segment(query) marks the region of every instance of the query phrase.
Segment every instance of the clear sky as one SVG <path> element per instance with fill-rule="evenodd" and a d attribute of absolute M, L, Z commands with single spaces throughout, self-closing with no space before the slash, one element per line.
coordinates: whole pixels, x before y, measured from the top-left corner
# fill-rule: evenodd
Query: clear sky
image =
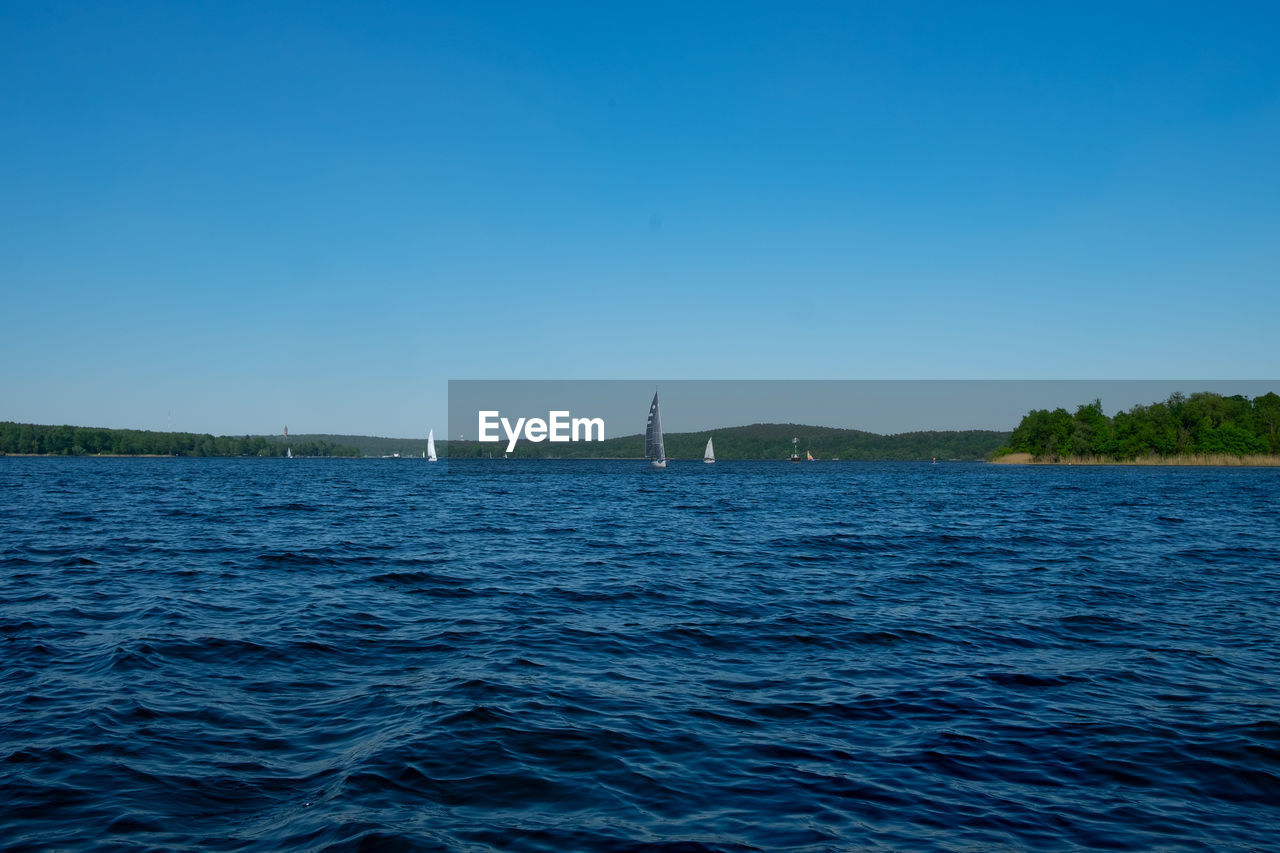
<path fill-rule="evenodd" d="M 642 3 L 117 3 L 94 2 L 0 2 L 0 420 L 230 433 L 324 432 L 419 436 L 444 421 L 449 378 L 1280 378 L 1280 5 L 1272 3 Z"/>

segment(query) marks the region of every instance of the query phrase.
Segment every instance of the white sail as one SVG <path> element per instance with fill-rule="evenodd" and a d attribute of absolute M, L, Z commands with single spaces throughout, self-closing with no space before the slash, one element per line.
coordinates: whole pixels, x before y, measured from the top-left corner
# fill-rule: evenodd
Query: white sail
<path fill-rule="evenodd" d="M 712 438 L 709 437 L 704 453 L 704 463 L 714 463 L 715 459 Z"/>
<path fill-rule="evenodd" d="M 651 460 L 652 467 L 666 467 L 665 451 L 659 411 L 657 392 L 656 391 L 650 408 L 646 427 L 645 444 L 645 457 Z"/>
<path fill-rule="evenodd" d="M 434 432 L 432 428 L 429 432 L 427 448 L 426 452 L 428 461 L 433 462 L 437 461 L 437 457 L 434 439 Z"/>

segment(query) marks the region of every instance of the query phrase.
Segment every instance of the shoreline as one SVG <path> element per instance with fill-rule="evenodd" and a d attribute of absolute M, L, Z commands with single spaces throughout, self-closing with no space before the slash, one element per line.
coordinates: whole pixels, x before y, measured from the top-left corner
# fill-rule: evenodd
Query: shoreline
<path fill-rule="evenodd" d="M 1167 457 L 1150 456 L 1127 460 L 1118 460 L 1106 457 L 1081 456 L 1061 457 L 1053 459 L 1038 459 L 1027 453 L 1013 453 L 989 460 L 991 464 L 1007 465 L 1062 466 L 1137 466 L 1160 467 L 1280 467 L 1280 455 L 1254 454 L 1239 456 L 1227 454 L 1194 454 Z"/>
<path fill-rule="evenodd" d="M 31 458 L 178 458 L 177 454 L 54 454 L 32 453 L 0 453 L 0 458 L 6 457 Z M 218 458 L 216 457 L 203 457 L 207 458 Z M 220 457 L 224 458 L 234 458 L 232 457 Z"/>
<path fill-rule="evenodd" d="M 1130 460 L 1117 460 L 1112 458 L 1075 456 L 1050 459 L 1038 459 L 1027 453 L 1013 453 L 987 460 L 946 460 L 951 463 L 1064 467 L 1082 466 L 1103 467 L 1280 467 L 1280 455 L 1257 454 L 1238 456 L 1223 454 L 1197 454 L 1173 457 L 1148 456 Z M 251 458 L 284 459 L 284 457 L 210 456 L 186 456 L 175 454 L 60 454 L 0 453 L 0 457 L 55 459 L 61 458 L 162 459 L 240 459 Z M 642 457 L 565 457 L 564 461 L 614 461 L 637 462 L 647 461 Z M 908 464 L 923 463 L 928 460 L 817 460 L 813 461 L 887 462 Z M 454 462 L 491 461 L 503 461 L 484 458 L 461 457 Z M 299 457 L 295 458 L 376 459 L 389 457 Z M 754 462 L 771 461 L 790 462 L 786 459 L 772 460 L 737 460 L 725 459 L 724 462 L 745 461 Z M 535 457 L 515 457 L 507 461 L 541 460 Z M 702 461 L 691 458 L 677 461 Z M 419 457 L 402 457 L 409 461 Z"/>

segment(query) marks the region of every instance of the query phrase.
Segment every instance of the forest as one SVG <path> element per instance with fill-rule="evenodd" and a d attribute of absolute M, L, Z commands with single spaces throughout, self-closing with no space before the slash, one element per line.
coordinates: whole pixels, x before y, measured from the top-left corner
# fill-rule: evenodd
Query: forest
<path fill-rule="evenodd" d="M 1238 456 L 1280 455 L 1280 396 L 1273 392 L 1252 399 L 1202 392 L 1172 395 L 1168 399 L 1106 416 L 1099 399 L 1079 406 L 1073 414 L 1063 408 L 1029 411 L 1013 431 L 925 431 L 883 435 L 858 430 L 791 424 L 762 424 L 665 435 L 668 458 L 700 460 L 708 437 L 713 437 L 718 460 L 788 459 L 792 451 L 792 438 L 800 439 L 795 446 L 802 458 L 808 451 L 818 460 L 977 460 L 1024 452 L 1037 461 L 1084 459 L 1124 461 L 1198 455 Z M 216 436 L 204 434 L 0 422 L 0 454 L 228 457 L 279 457 L 291 450 L 294 456 L 343 457 L 422 454 L 426 440 L 327 435 L 302 435 L 286 440 L 279 436 Z M 643 436 L 633 435 L 586 443 L 518 443 L 512 458 L 642 458 Z M 505 444 L 438 441 L 440 456 L 461 459 L 504 455 Z"/>
<path fill-rule="evenodd" d="M 1034 410 L 1025 415 L 996 456 L 1025 452 L 1038 461 L 1055 461 L 1074 457 L 1129 461 L 1150 457 L 1167 458 L 1195 455 L 1243 456 L 1280 454 L 1280 398 L 1274 391 L 1251 400 L 1241 395 L 1223 396 L 1209 391 L 1184 395 L 1176 392 L 1163 402 L 1139 405 L 1110 417 L 1104 414 L 1100 400 L 1078 406 L 1073 415 L 1064 409 Z"/>
<path fill-rule="evenodd" d="M 286 442 L 279 437 L 249 436 L 215 436 L 204 434 L 67 426 L 51 426 L 0 422 L 0 454 L 26 454 L 76 456 L 95 455 L 221 457 L 279 457 L 291 450 L 294 456 L 334 456 L 351 457 L 361 455 L 357 449 L 320 440 L 303 440 Z"/>
<path fill-rule="evenodd" d="M 899 461 L 941 459 L 978 460 L 987 458 L 1010 437 L 1008 432 L 974 430 L 964 431 L 926 431 L 884 435 L 857 430 L 792 424 L 755 424 L 695 432 L 665 434 L 664 441 L 667 457 L 673 459 L 701 459 L 708 438 L 713 438 L 717 460 L 785 460 L 792 454 L 792 438 L 800 439 L 794 446 L 802 458 L 808 451 L 818 460 L 895 460 Z M 516 458 L 641 458 L 645 455 L 643 435 L 610 438 L 602 442 L 557 443 L 521 441 L 510 456 Z M 447 452 L 451 458 L 503 457 L 506 445 L 457 440 L 448 443 Z"/>

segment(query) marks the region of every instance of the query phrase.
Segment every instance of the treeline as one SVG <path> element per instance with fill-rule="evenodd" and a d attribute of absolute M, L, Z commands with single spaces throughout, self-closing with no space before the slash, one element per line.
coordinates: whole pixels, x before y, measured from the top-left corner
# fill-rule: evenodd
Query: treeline
<path fill-rule="evenodd" d="M 1028 453 L 1038 460 L 1053 461 L 1070 457 L 1092 457 L 1125 461 L 1148 457 L 1171 457 L 1197 455 L 1242 456 L 1256 454 L 1280 454 L 1280 396 L 1273 392 L 1253 399 L 1238 395 L 1225 397 L 1216 393 L 1200 392 L 1186 396 L 1177 392 L 1164 401 L 1145 406 L 1139 405 L 1109 418 L 1103 413 L 1100 400 L 1079 406 L 1073 415 L 1062 408 L 1052 410 L 1034 410 L 1024 416 L 1007 443 L 996 454 Z"/>
<path fill-rule="evenodd" d="M 0 453 L 77 456 L 92 455 L 143 455 L 213 457 L 236 456 L 269 457 L 285 456 L 291 448 L 293 456 L 359 456 L 357 448 L 322 441 L 306 440 L 286 443 L 278 439 L 259 436 L 215 436 L 203 434 L 66 426 L 50 426 L 0 422 Z"/>
<path fill-rule="evenodd" d="M 985 459 L 1009 439 L 1009 432 L 979 431 L 930 431 L 883 435 L 856 430 L 789 424 L 756 424 L 691 433 L 670 433 L 663 437 L 667 456 L 673 459 L 701 459 L 708 437 L 713 438 L 717 460 L 776 460 L 789 458 L 793 449 L 792 438 L 800 439 L 795 446 L 801 458 L 808 452 L 820 460 L 928 460 L 932 458 L 974 460 Z M 520 441 L 510 456 L 514 458 L 641 458 L 644 454 L 644 436 L 633 435 L 608 439 L 602 442 L 557 443 Z M 455 440 L 446 444 L 449 458 L 503 457 L 507 442 L 487 443 Z"/>
<path fill-rule="evenodd" d="M 353 448 L 358 451 L 358 455 L 368 457 L 378 457 L 396 455 L 403 457 L 421 457 L 425 452 L 428 443 L 425 434 L 420 438 L 395 438 L 340 434 L 299 434 L 289 440 L 308 441 L 321 441 Z M 447 443 L 437 437 L 438 453 L 444 456 L 443 449 Z M 278 442 L 284 440 L 278 435 L 271 438 Z M 295 449 L 295 455 L 299 452 Z"/>

